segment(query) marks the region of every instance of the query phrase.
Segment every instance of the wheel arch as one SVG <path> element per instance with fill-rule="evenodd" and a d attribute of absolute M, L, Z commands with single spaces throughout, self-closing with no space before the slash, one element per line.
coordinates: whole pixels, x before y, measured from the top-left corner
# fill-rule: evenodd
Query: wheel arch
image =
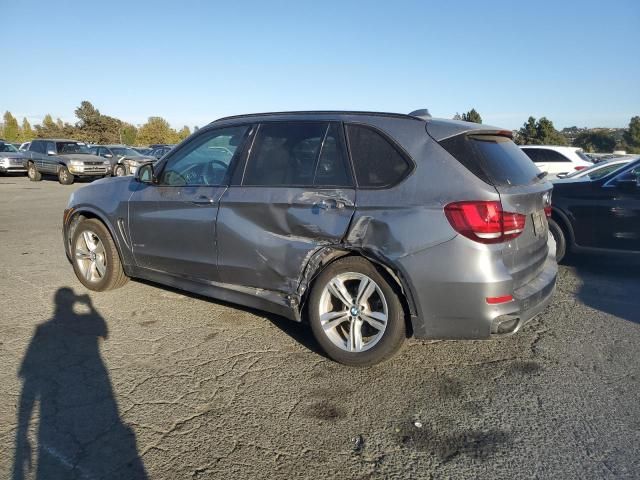
<path fill-rule="evenodd" d="M 552 213 L 551 217 L 558 225 L 562 230 L 568 234 L 566 239 L 567 243 L 567 247 L 575 244 L 575 238 L 571 222 L 567 215 L 563 211 L 556 207 L 552 206 Z"/>
<path fill-rule="evenodd" d="M 101 222 L 105 227 L 113 239 L 117 251 L 122 265 L 125 267 L 131 263 L 129 255 L 122 255 L 127 250 L 123 249 L 121 236 L 117 235 L 115 227 L 108 219 L 106 215 L 99 211 L 90 207 L 82 207 L 73 211 L 66 222 L 65 229 L 66 233 L 65 240 L 65 250 L 69 256 L 71 247 L 70 243 L 75 231 L 80 221 L 86 219 L 95 219 Z"/>
<path fill-rule="evenodd" d="M 416 316 L 416 307 L 408 283 L 400 271 L 392 266 L 391 262 L 361 249 L 352 247 L 335 246 L 321 248 L 308 260 L 298 283 L 299 311 L 304 311 L 308 305 L 308 299 L 316 279 L 329 265 L 342 258 L 357 256 L 365 259 L 372 264 L 396 292 L 404 311 L 407 330 L 407 336 L 413 336 L 413 320 Z"/>

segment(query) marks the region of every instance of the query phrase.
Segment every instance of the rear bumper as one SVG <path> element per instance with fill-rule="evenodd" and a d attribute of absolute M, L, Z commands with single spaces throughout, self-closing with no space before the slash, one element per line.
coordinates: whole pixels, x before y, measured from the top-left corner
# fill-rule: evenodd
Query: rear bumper
<path fill-rule="evenodd" d="M 412 320 L 413 333 L 416 338 L 447 339 L 488 339 L 494 336 L 514 333 L 543 310 L 551 301 L 555 287 L 557 275 L 557 264 L 555 260 L 555 243 L 549 234 L 547 255 L 539 272 L 524 285 L 518 285 L 505 266 L 500 248 L 475 245 L 466 238 L 456 237 L 450 241 L 397 260 L 398 265 L 404 278 L 408 280 L 416 313 Z M 487 304 L 487 298 L 504 296 L 512 294 L 513 300 L 498 304 Z"/>
<path fill-rule="evenodd" d="M 23 173 L 27 172 L 27 169 L 23 166 L 6 166 L 0 165 L 0 173 Z"/>

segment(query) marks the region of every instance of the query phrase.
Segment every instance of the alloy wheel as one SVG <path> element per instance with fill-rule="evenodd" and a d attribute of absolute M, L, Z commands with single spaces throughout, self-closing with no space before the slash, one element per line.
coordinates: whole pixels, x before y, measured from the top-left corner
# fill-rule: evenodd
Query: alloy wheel
<path fill-rule="evenodd" d="M 331 279 L 324 288 L 319 303 L 319 312 L 320 323 L 327 338 L 336 346 L 344 351 L 357 353 L 365 351 L 376 345 L 383 336 L 387 326 L 389 312 L 386 299 L 379 285 L 366 275 L 355 272 L 339 273 Z"/>
<path fill-rule="evenodd" d="M 99 237 L 93 232 L 89 230 L 85 230 L 77 237 L 75 248 L 75 260 L 82 275 L 88 282 L 95 283 L 101 281 L 105 276 L 107 269 L 107 261 L 105 249 Z"/>

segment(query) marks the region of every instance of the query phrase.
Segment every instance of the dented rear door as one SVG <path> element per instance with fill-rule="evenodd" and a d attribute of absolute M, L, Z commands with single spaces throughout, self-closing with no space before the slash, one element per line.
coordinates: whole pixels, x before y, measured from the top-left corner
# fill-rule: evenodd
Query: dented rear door
<path fill-rule="evenodd" d="M 320 122 L 270 122 L 259 126 L 250 149 L 240 184 L 230 186 L 221 199 L 217 224 L 218 266 L 221 282 L 287 293 L 294 292 L 302 270 L 313 253 L 323 246 L 340 243 L 346 233 L 355 209 L 355 190 L 345 150 L 342 129 L 340 123 Z"/>

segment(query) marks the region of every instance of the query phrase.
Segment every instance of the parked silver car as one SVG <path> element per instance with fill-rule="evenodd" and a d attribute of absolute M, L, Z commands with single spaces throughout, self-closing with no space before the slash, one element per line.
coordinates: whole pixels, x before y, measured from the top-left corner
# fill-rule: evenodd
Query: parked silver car
<path fill-rule="evenodd" d="M 25 160 L 23 154 L 11 143 L 0 141 L 0 174 L 15 173 L 21 173 L 26 172 Z"/>
<path fill-rule="evenodd" d="M 64 139 L 36 139 L 31 142 L 28 150 L 24 152 L 26 159 L 28 176 L 31 181 L 40 181 L 43 174 L 56 175 L 60 183 L 67 185 L 72 184 L 76 177 L 103 177 L 111 175 L 111 165 L 109 161 L 91 154 L 86 145 L 82 142 Z"/>
<path fill-rule="evenodd" d="M 98 292 L 122 286 L 129 277 L 143 278 L 200 294 L 257 308 L 309 323 L 318 342 L 331 358 L 350 365 L 370 365 L 392 356 L 410 334 L 420 338 L 484 339 L 516 332 L 550 302 L 556 279 L 555 243 L 548 233 L 546 210 L 550 205 L 552 187 L 526 155 L 511 141 L 511 132 L 484 125 L 432 118 L 420 111 L 410 115 L 350 112 L 303 112 L 249 115 L 218 119 L 173 149 L 156 166 L 143 165 L 134 177 L 95 182 L 72 193 L 63 219 L 65 250 L 81 283 Z"/>
<path fill-rule="evenodd" d="M 146 163 L 156 163 L 158 158 L 141 154 L 134 149 L 125 145 L 93 145 L 89 150 L 94 154 L 107 159 L 111 162 L 113 174 L 115 176 L 133 175 L 140 166 Z"/>

